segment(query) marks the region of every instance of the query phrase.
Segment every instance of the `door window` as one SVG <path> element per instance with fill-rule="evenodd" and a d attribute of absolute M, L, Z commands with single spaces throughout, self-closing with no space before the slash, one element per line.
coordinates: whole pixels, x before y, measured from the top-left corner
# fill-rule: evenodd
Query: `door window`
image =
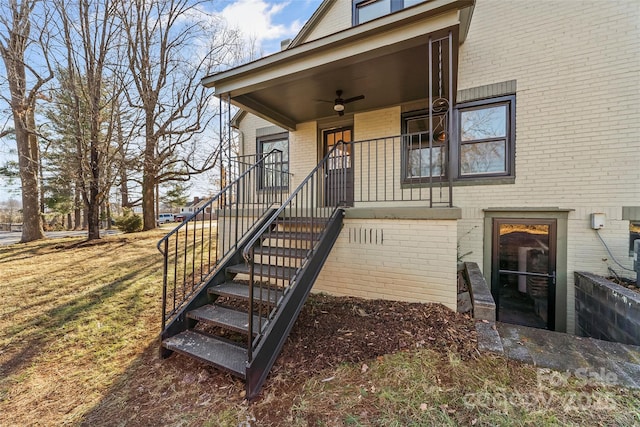
<path fill-rule="evenodd" d="M 554 330 L 555 308 L 555 220 L 516 220 L 496 219 L 494 222 L 492 282 L 492 291 L 497 307 L 497 317 L 499 321 L 546 329 Z"/>

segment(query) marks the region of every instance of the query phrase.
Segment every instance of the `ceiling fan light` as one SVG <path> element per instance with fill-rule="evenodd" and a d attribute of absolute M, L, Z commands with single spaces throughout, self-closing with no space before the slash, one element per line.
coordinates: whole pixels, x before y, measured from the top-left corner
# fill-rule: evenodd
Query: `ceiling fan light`
<path fill-rule="evenodd" d="M 339 112 L 345 111 L 344 110 L 345 108 L 343 104 L 337 103 L 334 106 L 334 111 Z"/>

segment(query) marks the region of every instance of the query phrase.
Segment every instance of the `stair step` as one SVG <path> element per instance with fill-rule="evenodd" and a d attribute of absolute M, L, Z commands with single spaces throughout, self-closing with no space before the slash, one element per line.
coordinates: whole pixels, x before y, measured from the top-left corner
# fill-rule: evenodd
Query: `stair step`
<path fill-rule="evenodd" d="M 309 251 L 305 249 L 282 247 L 263 246 L 259 246 L 261 247 L 256 247 L 254 251 L 255 255 L 280 257 L 299 258 L 301 259 L 306 257 Z"/>
<path fill-rule="evenodd" d="M 254 264 L 254 275 L 257 277 L 266 277 L 289 280 L 295 272 L 297 268 L 260 264 Z M 250 274 L 250 267 L 245 263 L 229 266 L 226 270 L 228 273 L 243 274 Z"/>
<path fill-rule="evenodd" d="M 298 217 L 281 217 L 277 219 L 277 223 L 289 226 L 308 227 L 325 227 L 327 223 L 326 219 L 322 218 Z"/>
<path fill-rule="evenodd" d="M 216 295 L 242 299 L 247 300 L 249 299 L 249 286 L 245 283 L 233 281 L 228 281 L 219 285 L 208 288 L 209 293 Z M 254 298 L 259 301 L 266 302 L 275 305 L 283 294 L 282 290 L 271 289 L 271 290 L 265 287 L 262 288 L 262 296 L 261 294 L 259 286 L 254 286 Z"/>
<path fill-rule="evenodd" d="M 225 370 L 243 379 L 246 377 L 246 363 L 247 353 L 246 349 L 228 342 L 193 331 L 188 330 L 167 339 L 163 341 L 162 345 L 167 349 L 190 356 Z"/>
<path fill-rule="evenodd" d="M 286 231 L 278 230 L 274 230 L 276 231 L 266 232 L 262 237 L 266 239 L 279 239 L 292 240 L 311 241 L 315 241 L 319 239 L 321 233 L 319 232 L 312 233 L 308 232 Z"/>
<path fill-rule="evenodd" d="M 233 331 L 246 334 L 248 330 L 248 313 L 214 304 L 210 304 L 198 308 L 187 313 L 188 317 L 195 320 L 202 321 L 226 328 Z M 265 325 L 267 321 L 266 318 L 254 315 L 253 318 L 253 334 L 258 335 L 260 325 Z"/>

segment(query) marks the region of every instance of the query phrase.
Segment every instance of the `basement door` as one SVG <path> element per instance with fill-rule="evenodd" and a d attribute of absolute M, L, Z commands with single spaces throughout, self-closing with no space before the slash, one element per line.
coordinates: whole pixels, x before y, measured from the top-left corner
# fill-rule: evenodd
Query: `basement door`
<path fill-rule="evenodd" d="M 556 220 L 514 219 L 506 219 L 494 218 L 492 237 L 492 279 L 491 289 L 496 305 L 497 321 L 551 330 L 555 330 L 556 235 Z"/>
<path fill-rule="evenodd" d="M 335 206 L 337 203 L 345 206 L 353 206 L 354 198 L 353 169 L 353 144 L 346 144 L 338 147 L 334 153 L 334 155 L 328 162 L 328 167 L 325 176 L 326 183 L 325 202 L 326 206 Z M 347 143 L 352 142 L 352 134 L 353 132 L 351 127 L 340 128 L 323 131 L 324 147 L 323 157 L 340 141 Z"/>

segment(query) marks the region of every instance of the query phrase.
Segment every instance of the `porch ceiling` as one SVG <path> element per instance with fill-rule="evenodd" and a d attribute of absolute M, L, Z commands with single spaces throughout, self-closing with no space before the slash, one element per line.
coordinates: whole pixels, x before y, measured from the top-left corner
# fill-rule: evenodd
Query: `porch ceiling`
<path fill-rule="evenodd" d="M 333 106 L 336 90 L 342 90 L 345 99 L 363 94 L 365 99 L 347 104 L 344 109 L 347 114 L 395 105 L 428 97 L 428 36 L 437 38 L 446 36 L 450 30 L 453 34 L 453 52 L 454 76 L 456 75 L 458 30 L 460 25 L 459 8 L 468 5 L 468 1 L 443 0 L 425 3 L 423 7 L 401 12 L 270 56 L 246 65 L 202 79 L 206 87 L 215 87 L 216 95 L 251 113 L 290 130 L 295 130 L 297 124 L 335 115 Z M 433 10 L 439 3 L 440 9 Z"/>

